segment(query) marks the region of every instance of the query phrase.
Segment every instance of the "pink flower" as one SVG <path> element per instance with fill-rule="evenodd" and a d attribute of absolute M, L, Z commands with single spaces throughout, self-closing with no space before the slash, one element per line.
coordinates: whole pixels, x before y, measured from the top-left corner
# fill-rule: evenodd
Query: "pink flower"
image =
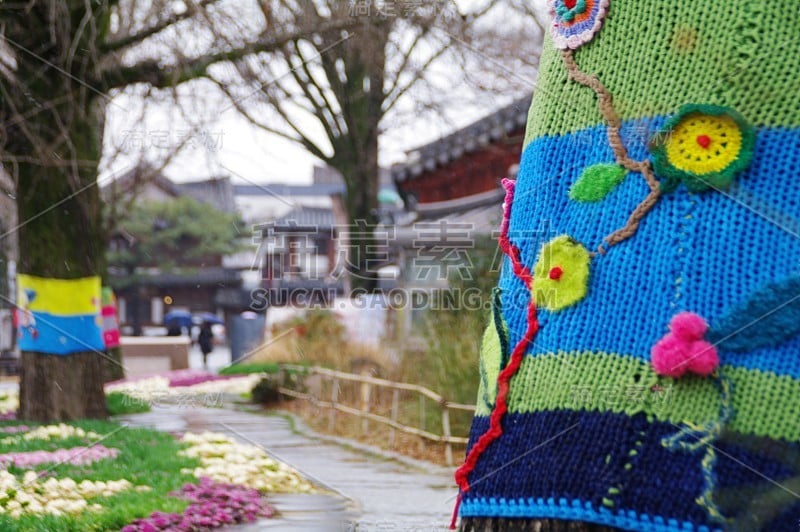
<path fill-rule="evenodd" d="M 68 449 L 59 449 L 55 451 L 42 451 L 16 452 L 0 454 L 0 465 L 7 467 L 11 465 L 22 468 L 30 468 L 45 463 L 68 463 L 74 465 L 87 465 L 106 458 L 114 458 L 119 454 L 119 449 L 107 448 L 101 445 L 96 445 L 91 447 L 80 446 Z"/>
<path fill-rule="evenodd" d="M 191 503 L 182 514 L 170 514 L 155 512 L 148 518 L 139 519 L 123 528 L 123 532 L 142 532 L 146 530 L 190 530 L 216 528 L 228 524 L 251 522 L 258 517 L 270 517 L 274 513 L 271 507 L 266 504 L 257 490 L 238 485 L 218 483 L 203 476 L 198 485 L 186 484 L 177 492 L 170 495 L 188 499 Z"/>

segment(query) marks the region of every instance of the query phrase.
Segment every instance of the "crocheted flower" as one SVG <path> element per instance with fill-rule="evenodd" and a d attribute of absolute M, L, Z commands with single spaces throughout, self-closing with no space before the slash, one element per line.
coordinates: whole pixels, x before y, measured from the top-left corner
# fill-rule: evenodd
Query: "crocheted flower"
<path fill-rule="evenodd" d="M 672 191 L 682 181 L 690 191 L 699 192 L 711 189 L 727 188 L 736 176 L 748 167 L 752 158 L 755 142 L 755 131 L 737 111 L 726 107 L 701 104 L 689 104 L 684 106 L 665 125 L 664 129 L 653 138 L 650 145 L 655 173 L 661 180 L 662 191 Z"/>
<path fill-rule="evenodd" d="M 554 312 L 572 305 L 584 298 L 587 292 L 590 256 L 585 247 L 566 234 L 553 239 L 543 246 L 534 269 L 533 290 L 533 296 L 537 306 Z"/>
<path fill-rule="evenodd" d="M 552 36 L 555 47 L 559 49 L 575 49 L 590 41 L 602 26 L 603 18 L 608 10 L 609 0 L 549 0 L 551 11 L 553 15 Z"/>
<path fill-rule="evenodd" d="M 708 325 L 703 318 L 696 314 L 689 312 L 682 312 L 673 317 L 669 326 L 671 332 L 666 335 L 653 346 L 651 353 L 651 359 L 654 370 L 657 374 L 677 378 L 688 372 L 703 376 L 709 376 L 719 365 L 719 360 L 716 348 L 711 344 L 703 339 L 708 329 Z"/>

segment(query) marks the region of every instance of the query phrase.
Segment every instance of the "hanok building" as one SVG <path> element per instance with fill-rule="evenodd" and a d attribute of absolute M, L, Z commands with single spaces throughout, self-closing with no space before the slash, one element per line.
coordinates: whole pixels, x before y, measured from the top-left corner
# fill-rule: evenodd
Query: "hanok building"
<path fill-rule="evenodd" d="M 348 235 L 360 229 L 348 221 L 344 203 L 345 186 L 342 177 L 330 167 L 314 167 L 313 184 L 307 185 L 235 185 L 237 202 L 246 220 L 253 221 L 261 240 L 256 260 L 261 267 L 263 286 L 270 304 L 302 306 L 311 303 L 325 303 L 348 290 Z M 379 204 L 378 217 L 392 221 L 402 206 L 388 171 L 382 170 L 379 176 Z M 390 260 L 387 252 L 382 260 L 376 261 L 376 268 L 389 264 Z"/>
<path fill-rule="evenodd" d="M 406 287 L 445 287 L 449 273 L 468 259 L 467 254 L 475 238 L 490 236 L 499 228 L 504 191 L 501 184 L 503 178 L 515 178 L 524 141 L 524 129 L 530 100 L 527 96 L 441 139 L 408 152 L 407 162 L 391 167 L 391 174 L 398 190 L 412 216 L 397 227 L 403 283 Z"/>
<path fill-rule="evenodd" d="M 299 206 L 285 215 L 262 226 L 262 243 L 260 261 L 262 268 L 264 286 L 268 292 L 268 300 L 271 305 L 300 305 L 328 302 L 344 291 L 343 277 L 334 272 L 337 262 L 337 241 L 339 237 L 339 227 L 332 209 L 317 207 Z"/>
<path fill-rule="evenodd" d="M 178 308 L 196 312 L 225 310 L 223 301 L 227 292 L 233 291 L 237 293 L 242 289 L 243 280 L 241 270 L 226 265 L 226 256 L 216 254 L 192 261 L 179 256 L 169 257 L 175 267 L 165 271 L 157 263 L 140 265 L 134 273 L 110 269 L 110 283 L 117 293 L 120 319 L 122 327 L 130 327 L 136 332 L 145 326 L 161 325 L 165 314 L 172 309 Z M 103 188 L 103 196 L 112 208 L 127 204 L 134 200 L 138 202 L 164 202 L 187 196 L 226 213 L 235 213 L 233 187 L 228 177 L 219 177 L 188 183 L 176 183 L 159 173 L 154 173 L 147 168 L 135 168 Z M 122 229 L 118 229 L 111 235 L 110 244 L 111 249 L 135 245 L 134 240 Z M 238 313 L 243 310 L 236 301 L 233 310 Z"/>

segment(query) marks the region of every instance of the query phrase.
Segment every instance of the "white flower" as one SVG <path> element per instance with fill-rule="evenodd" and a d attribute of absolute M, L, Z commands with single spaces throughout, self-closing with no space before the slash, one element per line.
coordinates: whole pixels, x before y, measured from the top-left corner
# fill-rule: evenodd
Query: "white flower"
<path fill-rule="evenodd" d="M 219 482 L 243 485 L 266 492 L 310 492 L 314 488 L 294 470 L 288 466 L 271 458 L 264 450 L 252 445 L 242 444 L 223 434 L 208 432 L 199 434 L 187 433 L 181 439 L 190 446 L 178 454 L 199 459 L 202 465 L 194 469 L 193 475 L 197 477 L 208 477 Z"/>
<path fill-rule="evenodd" d="M 102 482 L 85 480 L 78 483 L 72 478 L 57 479 L 52 477 L 42 481 L 33 470 L 26 472 L 20 480 L 6 470 L 0 470 L 0 483 L 3 503 L 0 503 L 0 513 L 6 513 L 14 518 L 24 515 L 34 515 L 49 514 L 58 516 L 68 514 L 77 514 L 86 510 L 101 511 L 102 507 L 96 504 L 89 505 L 87 499 L 98 495 L 109 496 L 134 488 L 131 483 L 124 479 Z"/>
<path fill-rule="evenodd" d="M 100 435 L 91 431 L 85 431 L 82 429 L 61 423 L 57 425 L 51 425 L 41 426 L 24 433 L 1 439 L 0 443 L 5 444 L 11 444 L 20 441 L 63 439 L 73 437 L 96 440 L 100 438 Z"/>

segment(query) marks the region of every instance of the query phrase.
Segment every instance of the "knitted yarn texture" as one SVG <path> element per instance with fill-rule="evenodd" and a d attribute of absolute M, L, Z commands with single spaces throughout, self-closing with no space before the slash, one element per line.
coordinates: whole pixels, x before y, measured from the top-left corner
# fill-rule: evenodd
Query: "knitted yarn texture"
<path fill-rule="evenodd" d="M 499 243 L 506 259 L 481 349 L 481 385 L 465 463 L 457 470 L 461 520 L 496 518 L 515 520 L 564 519 L 641 531 L 797 530 L 800 514 L 800 10 L 794 0 L 696 0 L 692 2 L 656 0 L 550 0 L 552 24 L 544 46 L 517 182 L 504 182 L 507 193 Z"/>

